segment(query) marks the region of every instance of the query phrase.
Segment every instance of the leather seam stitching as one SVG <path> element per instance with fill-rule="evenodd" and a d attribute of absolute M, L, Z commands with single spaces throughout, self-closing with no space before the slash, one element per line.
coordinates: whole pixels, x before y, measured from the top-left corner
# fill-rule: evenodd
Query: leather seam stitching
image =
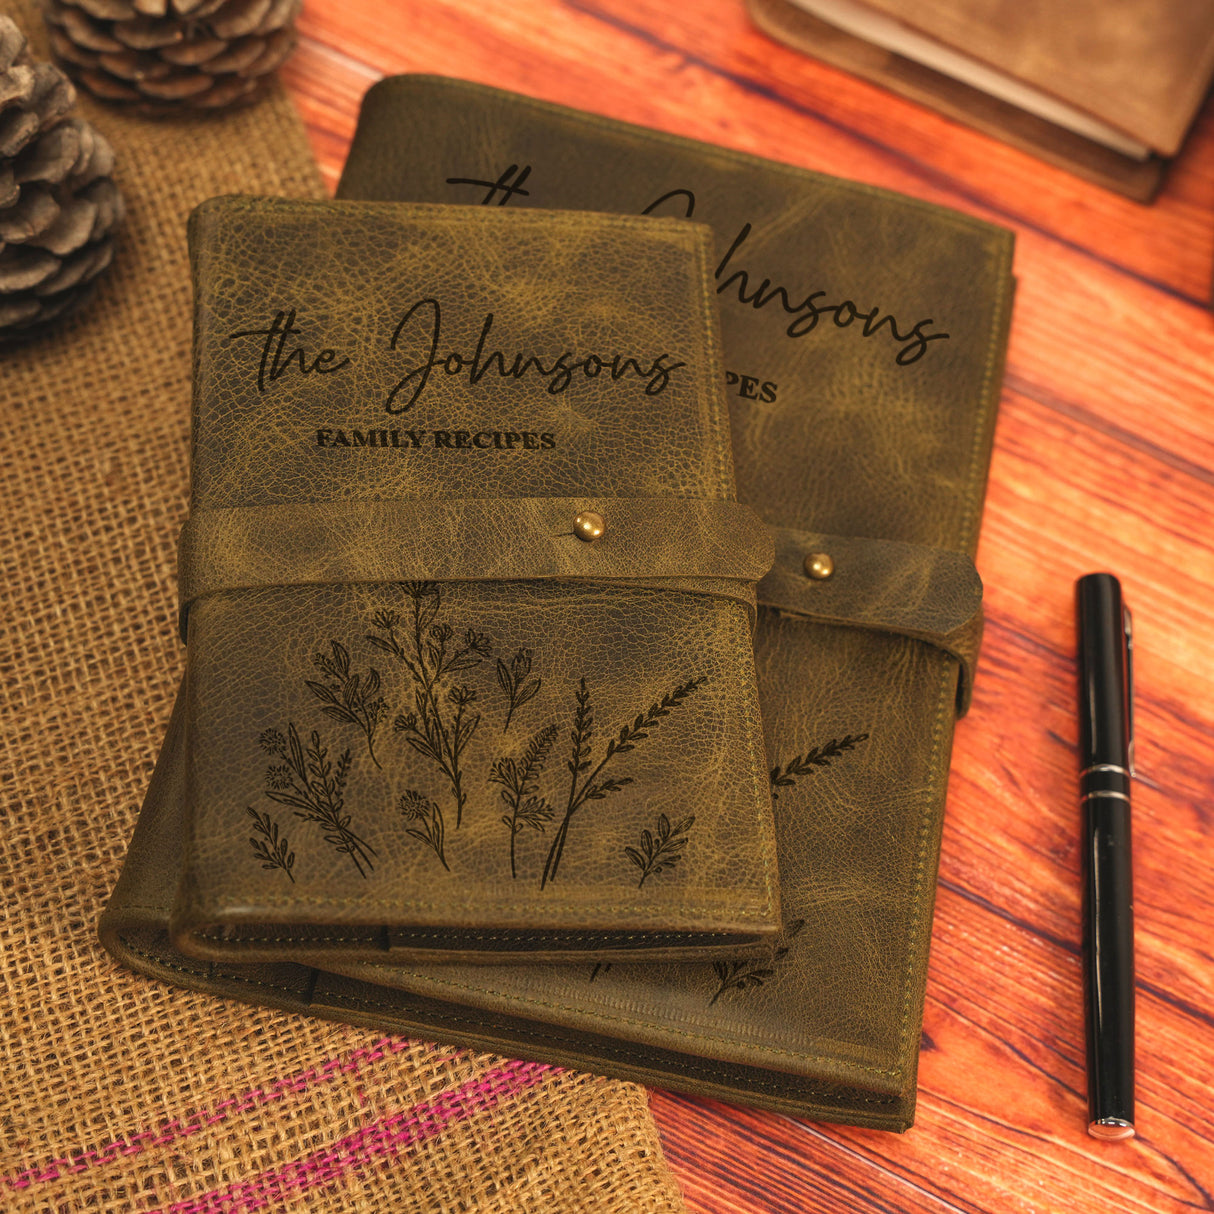
<path fill-rule="evenodd" d="M 445 903 L 353 898 L 295 897 L 288 895 L 265 895 L 258 900 L 266 906 L 314 906 L 384 908 L 394 910 L 441 910 L 449 904 Z M 726 910 L 740 919 L 762 919 L 771 908 L 768 904 L 753 910 L 733 907 L 729 901 L 723 900 L 702 905 L 686 906 L 679 904 L 686 913 L 705 914 Z M 615 913 L 660 912 L 664 909 L 650 904 L 612 905 L 608 904 L 601 907 L 602 911 Z M 535 903 L 502 904 L 494 909 L 502 911 L 522 911 L 535 912 Z M 554 908 L 573 909 L 565 904 L 554 904 Z M 700 934 L 699 930 L 677 934 Z M 366 929 L 371 931 L 380 930 L 376 927 Z"/>
<path fill-rule="evenodd" d="M 966 507 L 961 520 L 961 540 L 972 553 L 977 544 L 977 536 L 970 533 L 975 527 L 976 512 L 981 508 L 982 496 L 978 491 L 982 465 L 982 453 L 994 423 L 996 408 L 987 406 L 1001 343 L 1005 344 L 1007 327 L 1006 315 L 1010 304 L 1010 292 L 1005 292 L 998 297 L 993 324 L 989 333 L 971 454 L 971 461 L 966 483 Z M 1000 256 L 1001 268 L 1008 271 L 1011 252 L 1010 247 Z"/>
<path fill-rule="evenodd" d="M 172 963 L 138 948 L 127 937 L 119 937 L 120 942 L 132 955 L 144 958 L 155 966 L 202 979 L 220 978 L 239 983 L 280 991 L 302 1000 L 302 995 L 294 988 L 230 973 L 210 971 L 210 967 L 192 968 Z M 398 1009 L 391 1003 L 366 999 L 338 992 L 329 992 L 327 997 L 337 1003 L 392 1011 Z M 463 1023 L 478 1028 L 484 1027 L 480 1021 L 451 1013 L 437 1012 L 434 1019 L 452 1023 Z M 857 1096 L 856 1100 L 861 1103 L 890 1106 L 897 1104 L 899 1097 L 873 1097 Z M 719 1069 L 688 1064 L 686 1070 L 711 1076 L 719 1076 Z M 634 1051 L 627 1048 L 603 1045 L 603 1051 L 625 1057 L 633 1056 Z M 754 1081 L 750 1086 L 763 1090 L 780 1093 L 780 1086 L 770 1082 Z M 551 1041 L 561 1045 L 561 1039 L 550 1034 L 530 1033 L 529 1037 L 537 1041 Z M 832 1098 L 835 1094 L 827 1089 L 806 1093 L 811 1097 Z"/>
<path fill-rule="evenodd" d="M 720 936 L 722 945 L 732 943 L 725 939 L 731 933 L 706 930 L 698 931 L 617 934 L 594 932 L 586 934 L 563 934 L 517 935 L 508 931 L 470 935 L 463 938 L 480 941 L 501 941 L 522 943 L 553 943 L 565 941 L 583 941 L 588 945 L 597 943 L 608 945 L 614 941 L 652 941 L 656 944 L 668 940 Z M 189 938 L 236 946 L 247 944 L 293 944 L 304 946 L 315 944 L 366 944 L 382 933 L 382 928 L 367 928 L 364 936 L 243 937 L 230 937 L 206 931 L 192 931 Z M 413 940 L 448 939 L 448 934 L 442 931 L 420 932 L 403 929 L 403 933 Z"/>
<path fill-rule="evenodd" d="M 574 1008 L 533 997 L 508 995 L 502 992 L 421 974 L 422 981 L 459 990 L 472 990 L 504 998 L 513 1003 L 519 1002 L 558 1011 L 580 1011 L 595 1020 L 650 1028 L 650 1022 L 636 1018 Z M 754 1048 L 756 1053 L 780 1057 L 789 1057 L 808 1062 L 838 1062 L 838 1057 L 810 1054 L 795 1050 L 759 1046 Z M 670 1026 L 663 1030 L 696 1042 L 732 1045 L 742 1044 L 735 1038 L 718 1036 Z M 896 1078 L 902 1073 L 898 1068 L 889 1069 L 853 1064 L 859 1070 L 875 1075 Z M 386 969 L 391 967 L 378 963 L 369 963 L 369 968 Z"/>
<path fill-rule="evenodd" d="M 761 828 L 769 823 L 772 829 L 763 831 L 761 849 L 766 900 L 762 910 L 769 914 L 775 909 L 778 894 L 774 884 L 773 869 L 779 864 L 775 849 L 774 819 L 770 797 L 770 784 L 765 780 L 760 784 L 760 771 L 765 779 L 768 775 L 767 758 L 763 741 L 762 723 L 757 710 L 757 675 L 756 671 L 756 695 L 746 697 L 746 717 L 748 745 L 754 801 L 759 808 L 757 823 Z M 748 658 L 753 662 L 753 638 L 749 630 L 739 631 L 737 655 L 744 668 Z M 763 813 L 764 807 L 768 810 L 765 819 Z"/>
<path fill-rule="evenodd" d="M 700 289 L 701 326 L 702 346 L 706 355 L 705 361 L 713 373 L 706 386 L 710 416 L 716 440 L 713 444 L 717 467 L 717 492 L 729 500 L 736 500 L 736 482 L 732 466 L 726 468 L 726 451 L 732 447 L 732 423 L 724 404 L 724 358 L 718 323 L 713 315 L 712 304 L 715 299 L 715 278 L 710 275 L 707 239 L 697 239 L 696 243 L 696 260 Z"/>
<path fill-rule="evenodd" d="M 918 949 L 916 942 L 921 917 L 924 880 L 932 821 L 936 814 L 933 800 L 925 805 L 921 819 L 912 897 L 912 915 L 905 937 L 909 945 L 903 979 L 903 1011 L 899 1047 L 900 1053 L 905 1057 L 913 1003 L 915 997 L 914 982 Z M 942 664 L 943 674 L 939 687 L 930 761 L 928 767 L 929 774 L 938 768 L 943 735 L 943 723 L 947 707 L 955 701 L 955 677 L 951 672 L 952 659 L 950 654 Z M 920 970 L 926 981 L 926 956 Z M 943 803 L 938 814 L 942 822 Z M 940 795 L 942 801 L 946 794 L 943 789 Z"/>

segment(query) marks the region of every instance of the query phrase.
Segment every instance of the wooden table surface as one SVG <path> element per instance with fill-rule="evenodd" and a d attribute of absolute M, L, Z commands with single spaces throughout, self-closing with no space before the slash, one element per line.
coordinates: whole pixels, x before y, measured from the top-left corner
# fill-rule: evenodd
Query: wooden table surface
<path fill-rule="evenodd" d="M 382 75 L 416 70 L 458 76 L 873 184 L 955 208 L 1016 230 L 1019 285 L 978 562 L 986 587 L 987 632 L 973 710 L 956 731 L 926 1003 L 917 1124 L 905 1136 L 808 1122 L 661 1092 L 651 1098 L 667 1152 L 692 1211 L 1166 1211 L 1214 1208 L 1214 881 L 1214 409 L 1214 321 L 1207 309 L 1214 263 L 1214 107 L 1207 107 L 1154 205 L 1140 206 L 773 43 L 750 26 L 741 0 L 306 0 L 299 50 L 284 70 L 331 188 L 339 175 L 365 88 Z M 1135 830 L 1138 1027 L 1138 1138 L 1101 1144 L 1085 1134 L 1072 581 L 1095 568 L 1118 573 L 1135 614 L 1138 737 Z"/>

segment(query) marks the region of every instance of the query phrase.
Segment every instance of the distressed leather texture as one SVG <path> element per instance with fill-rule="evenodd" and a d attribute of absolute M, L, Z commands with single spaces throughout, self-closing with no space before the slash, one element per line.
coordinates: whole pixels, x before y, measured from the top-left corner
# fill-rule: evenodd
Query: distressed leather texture
<path fill-rule="evenodd" d="M 805 1117 L 901 1131 L 914 1121 L 918 1053 L 941 825 L 963 662 L 972 668 L 980 626 L 973 564 L 1011 310 L 1011 233 L 909 198 L 460 81 L 409 75 L 384 81 L 368 91 L 339 197 L 476 203 L 521 216 L 527 206 L 691 216 L 712 226 L 739 498 L 773 527 L 778 555 L 754 636 L 770 785 L 774 794 L 784 927 L 768 956 L 647 964 L 393 965 L 374 960 L 326 968 L 201 966 L 174 950 L 166 932 L 165 894 L 179 869 L 181 747 L 167 741 L 122 878 L 101 925 L 108 947 L 133 967 L 197 989 L 572 1066 Z M 832 554 L 837 582 L 797 583 L 802 548 Z"/>
<path fill-rule="evenodd" d="M 765 606 L 822 623 L 850 626 L 900 635 L 928 642 L 956 658 L 961 668 L 956 698 L 959 716 L 969 709 L 983 626 L 981 580 L 969 554 L 891 540 L 819 534 L 777 528 L 773 530 L 776 560 L 758 586 L 758 601 Z M 829 556 L 833 571 L 826 579 L 807 576 L 805 561 L 821 554 Z"/>
<path fill-rule="evenodd" d="M 190 219 L 196 342 L 191 506 L 182 546 L 182 595 L 189 667 L 186 860 L 171 924 L 177 946 L 201 959 L 471 959 L 716 955 L 769 942 L 780 928 L 774 834 L 751 646 L 754 584 L 771 563 L 772 542 L 752 512 L 735 504 L 706 229 L 677 221 L 551 212 L 525 216 L 460 207 L 230 198 L 206 202 Z M 577 518 L 593 511 L 603 534 L 587 542 L 574 533 Z"/>
<path fill-rule="evenodd" d="M 178 578 L 183 640 L 189 603 L 206 594 L 264 586 L 414 581 L 549 580 L 620 583 L 711 594 L 741 603 L 753 616 L 757 584 L 774 562 L 774 537 L 753 511 L 737 502 L 665 497 L 624 499 L 584 496 L 580 498 L 500 498 L 488 512 L 483 498 L 305 503 L 207 510 L 194 515 L 181 529 Z M 591 507 L 605 519 L 606 532 L 594 543 L 569 544 L 569 521 Z M 422 550 L 415 545 L 419 533 L 436 538 Z"/>

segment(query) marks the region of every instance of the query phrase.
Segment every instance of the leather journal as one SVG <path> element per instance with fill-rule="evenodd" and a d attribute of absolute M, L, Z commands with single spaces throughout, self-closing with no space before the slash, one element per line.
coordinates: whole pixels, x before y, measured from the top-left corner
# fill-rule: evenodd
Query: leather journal
<path fill-rule="evenodd" d="M 1012 299 L 1010 232 L 903 196 L 463 82 L 431 77 L 397 77 L 369 90 L 339 193 L 342 197 L 472 203 L 509 216 L 537 206 L 694 218 L 715 230 L 714 283 L 721 319 L 738 495 L 772 526 L 777 562 L 760 584 L 755 650 L 780 867 L 784 927 L 768 955 L 666 963 L 402 965 L 383 958 L 316 969 L 286 965 L 206 967 L 172 950 L 165 927 L 179 860 L 185 709 L 179 701 L 120 882 L 101 924 L 106 946 L 134 967 L 199 989 L 569 1065 L 792 1114 L 890 1129 L 911 1125 L 939 842 L 954 721 L 968 703 L 981 628 L 980 583 L 973 565 Z"/>
<path fill-rule="evenodd" d="M 707 231 L 702 225 L 560 211 L 514 214 L 462 207 L 232 198 L 205 202 L 190 219 L 195 341 L 190 513 L 179 542 L 179 595 L 189 671 L 185 861 L 171 926 L 179 948 L 210 960 L 271 957 L 513 958 L 718 955 L 771 939 L 780 928 L 773 826 L 751 645 L 755 583 L 773 562 L 769 533 L 735 495 Z"/>
<path fill-rule="evenodd" d="M 749 13 L 760 30 L 798 50 L 934 109 L 1100 185 L 1146 203 L 1154 197 L 1170 159 L 1177 154 L 1214 77 L 1214 7 L 1191 0 L 1079 0 L 1010 4 L 994 0 L 923 0 L 910 6 L 903 0 L 748 0 Z"/>

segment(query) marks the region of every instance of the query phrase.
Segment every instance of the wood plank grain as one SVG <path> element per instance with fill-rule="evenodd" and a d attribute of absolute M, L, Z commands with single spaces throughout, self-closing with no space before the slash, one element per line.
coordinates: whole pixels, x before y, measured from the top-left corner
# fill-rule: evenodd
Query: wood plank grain
<path fill-rule="evenodd" d="M 834 1139 L 811 1124 L 657 1090 L 651 1094 L 651 1108 L 662 1127 L 666 1155 L 679 1176 L 689 1207 L 724 1214 L 850 1214 L 858 1210 L 895 1214 L 941 1214 L 963 1208 L 924 1189 L 850 1147 L 846 1140 Z M 716 1152 L 709 1147 L 725 1130 L 733 1148 L 728 1152 Z"/>

